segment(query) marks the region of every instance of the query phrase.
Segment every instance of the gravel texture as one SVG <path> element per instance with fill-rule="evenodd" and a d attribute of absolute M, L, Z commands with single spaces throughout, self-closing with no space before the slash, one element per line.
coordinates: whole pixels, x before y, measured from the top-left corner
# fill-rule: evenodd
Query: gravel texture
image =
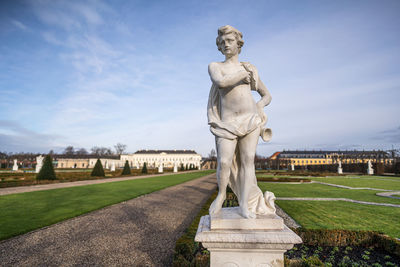
<path fill-rule="evenodd" d="M 216 182 L 215 173 L 204 177 L 171 187 L 65 221 L 48 227 L 0 242 L 0 266 L 171 266 L 176 241 L 190 224 L 204 203 L 216 189 Z"/>

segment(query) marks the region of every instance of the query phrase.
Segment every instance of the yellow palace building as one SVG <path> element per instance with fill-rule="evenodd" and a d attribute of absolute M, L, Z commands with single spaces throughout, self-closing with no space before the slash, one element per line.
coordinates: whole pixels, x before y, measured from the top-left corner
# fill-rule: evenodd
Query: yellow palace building
<path fill-rule="evenodd" d="M 379 150 L 380 151 L 359 151 L 355 150 L 351 151 L 306 151 L 308 150 L 300 151 L 285 151 L 286 150 L 273 154 L 277 159 L 281 160 L 286 161 L 291 164 L 292 163 L 296 166 L 317 165 L 336 164 L 340 161 L 345 164 L 348 163 L 366 163 L 370 160 L 373 162 L 379 162 L 388 164 L 393 162 L 393 160 L 387 152 Z"/>

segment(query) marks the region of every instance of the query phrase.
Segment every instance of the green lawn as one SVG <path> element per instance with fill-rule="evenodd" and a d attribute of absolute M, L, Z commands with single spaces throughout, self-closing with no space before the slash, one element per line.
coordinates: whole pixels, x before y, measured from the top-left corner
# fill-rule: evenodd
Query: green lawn
<path fill-rule="evenodd" d="M 292 217 L 304 227 L 310 229 L 337 229 L 360 230 L 373 230 L 378 232 L 382 232 L 396 238 L 400 238 L 400 208 L 364 205 L 340 201 L 277 201 L 277 204 L 283 209 Z"/>
<path fill-rule="evenodd" d="M 327 229 L 371 230 L 385 233 L 393 237 L 400 238 L 400 208 L 366 205 L 341 201 L 288 201 L 278 200 L 276 203 L 305 228 L 314 229 L 322 228 Z M 263 191 L 272 191 L 278 197 L 311 197 L 334 198 L 346 198 L 356 200 L 384 203 L 400 204 L 400 199 L 395 199 L 376 196 L 375 193 L 383 191 L 367 190 L 357 190 L 345 189 L 319 184 L 309 184 L 305 183 L 301 184 L 283 184 L 277 183 L 259 182 L 258 184 Z M 382 185 L 380 179 L 370 186 L 379 189 L 378 185 Z M 347 179 L 345 178 L 320 178 L 323 179 Z"/>
<path fill-rule="evenodd" d="M 335 184 L 353 187 L 364 187 L 384 189 L 391 190 L 400 190 L 400 179 L 397 177 L 392 177 L 370 176 L 361 176 L 357 177 L 353 176 L 353 178 L 340 177 L 318 178 L 310 178 L 313 180 L 322 182 Z"/>
<path fill-rule="evenodd" d="M 214 172 L 214 170 L 195 172 L 133 180 L 75 187 L 33 192 L 0 196 L 0 240 L 4 239 L 65 220 L 79 215 L 146 194 L 210 174 Z"/>
<path fill-rule="evenodd" d="M 269 183 L 267 182 L 258 182 L 260 188 L 264 191 L 268 190 L 274 192 L 276 197 L 305 197 L 340 198 L 347 198 L 355 200 L 384 203 L 400 204 L 400 199 L 396 199 L 377 196 L 375 194 L 383 191 L 367 190 L 355 190 L 339 188 L 321 184 L 314 183 L 292 184 Z"/>

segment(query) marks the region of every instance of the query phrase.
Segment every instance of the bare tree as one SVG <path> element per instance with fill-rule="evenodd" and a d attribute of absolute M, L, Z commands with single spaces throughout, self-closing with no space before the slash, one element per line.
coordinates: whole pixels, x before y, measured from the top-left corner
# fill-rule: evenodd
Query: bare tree
<path fill-rule="evenodd" d="M 119 143 L 118 143 L 114 146 L 116 153 L 116 154 L 121 155 L 126 149 L 127 145 Z"/>
<path fill-rule="evenodd" d="M 88 152 L 85 148 L 81 148 L 75 152 L 77 153 L 75 154 L 80 155 L 87 155 L 88 153 Z"/>
<path fill-rule="evenodd" d="M 101 156 L 112 155 L 112 150 L 109 148 L 103 147 L 99 147 L 95 146 L 91 148 L 92 155 L 93 154 L 94 154 L 98 156 Z"/>
<path fill-rule="evenodd" d="M 64 150 L 63 154 L 68 155 L 73 155 L 75 152 L 74 148 L 72 147 L 74 146 L 67 146 Z"/>
<path fill-rule="evenodd" d="M 210 160 L 211 159 L 215 159 L 216 157 L 216 151 L 213 149 L 212 148 L 208 156 Z"/>

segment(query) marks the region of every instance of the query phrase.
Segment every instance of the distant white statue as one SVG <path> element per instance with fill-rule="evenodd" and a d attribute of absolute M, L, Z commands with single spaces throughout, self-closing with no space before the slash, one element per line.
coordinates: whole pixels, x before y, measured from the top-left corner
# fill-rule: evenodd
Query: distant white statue
<path fill-rule="evenodd" d="M 12 160 L 14 161 L 14 163 L 12 169 L 14 171 L 18 171 L 18 168 L 17 159 Z"/>
<path fill-rule="evenodd" d="M 369 175 L 373 175 L 374 173 L 374 168 L 373 170 L 371 160 L 368 160 L 368 165 L 367 174 Z"/>
<path fill-rule="evenodd" d="M 294 163 L 292 161 L 291 166 L 291 171 L 294 171 L 295 169 Z"/>
<path fill-rule="evenodd" d="M 105 163 L 105 169 L 109 169 L 109 164 L 107 160 Z"/>
<path fill-rule="evenodd" d="M 177 163 L 178 162 L 174 162 L 173 172 L 175 173 L 178 172 Z"/>
<path fill-rule="evenodd" d="M 158 173 L 163 173 L 163 164 L 161 161 L 158 168 Z"/>
<path fill-rule="evenodd" d="M 111 165 L 111 167 L 110 171 L 114 172 L 116 167 L 115 164 L 114 160 Z"/>
<path fill-rule="evenodd" d="M 271 102 L 271 95 L 261 80 L 256 67 L 248 62 L 239 62 L 238 56 L 244 43 L 241 32 L 231 26 L 227 25 L 219 28 L 216 44 L 226 59 L 222 62 L 210 62 L 208 69 L 212 84 L 209 96 L 207 112 L 210 130 L 215 137 L 217 154 L 217 178 L 219 190 L 216 198 L 209 208 L 210 214 L 216 214 L 220 212 L 225 199 L 227 186 L 231 188 L 239 200 L 239 214 L 246 218 L 256 218 L 256 214 L 267 214 L 273 211 L 273 193 L 269 192 L 266 199 L 257 184 L 254 161 L 259 136 L 265 141 L 269 141 L 272 134 L 271 130 L 264 127 L 268 119 L 263 109 Z M 251 92 L 256 90 L 262 98 L 256 103 Z M 266 201 L 269 201 L 268 207 Z"/>
<path fill-rule="evenodd" d="M 340 160 L 339 159 L 338 166 L 338 174 L 343 174 L 342 164 Z"/>
<path fill-rule="evenodd" d="M 35 172 L 38 173 L 39 173 L 43 165 L 43 163 L 44 157 L 41 155 L 40 155 L 36 157 L 36 165 Z"/>

